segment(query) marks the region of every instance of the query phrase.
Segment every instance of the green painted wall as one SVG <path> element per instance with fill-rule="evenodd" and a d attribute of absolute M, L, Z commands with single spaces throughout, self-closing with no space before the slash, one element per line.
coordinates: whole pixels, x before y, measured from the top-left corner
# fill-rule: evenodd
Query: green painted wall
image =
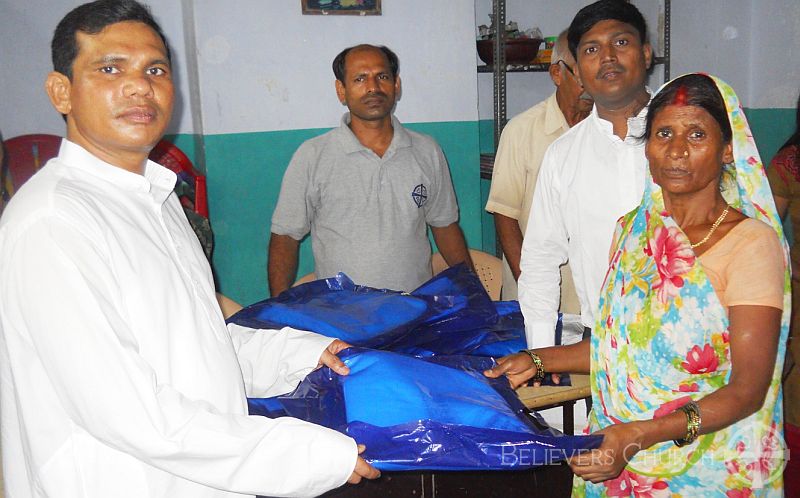
<path fill-rule="evenodd" d="M 745 112 L 762 159 L 766 167 L 780 147 L 794 131 L 795 125 L 795 109 L 774 108 L 770 109 L 751 109 L 745 108 Z"/>
<path fill-rule="evenodd" d="M 488 197 L 492 181 L 481 179 L 481 202 L 482 232 L 483 250 L 491 254 L 496 254 L 497 248 L 497 240 L 493 216 L 484 210 Z M 494 145 L 494 120 L 481 120 L 478 122 L 479 134 L 479 145 L 481 154 L 494 154 L 495 150 Z"/>
<path fill-rule="evenodd" d="M 494 141 L 494 120 L 479 120 L 479 138 L 480 152 L 483 154 L 493 154 L 495 150 Z"/>

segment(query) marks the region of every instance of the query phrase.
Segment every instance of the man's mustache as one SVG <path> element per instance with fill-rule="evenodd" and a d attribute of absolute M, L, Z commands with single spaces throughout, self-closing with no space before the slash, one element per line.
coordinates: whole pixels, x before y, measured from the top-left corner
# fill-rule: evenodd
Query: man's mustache
<path fill-rule="evenodd" d="M 600 79 L 610 72 L 614 72 L 621 73 L 625 72 L 625 69 L 621 66 L 617 64 L 609 64 L 602 67 L 598 72 L 596 76 L 597 79 Z"/>
<path fill-rule="evenodd" d="M 389 96 L 382 92 L 376 91 L 377 92 L 372 92 L 368 94 L 361 98 L 361 102 L 377 97 L 385 100 Z"/>

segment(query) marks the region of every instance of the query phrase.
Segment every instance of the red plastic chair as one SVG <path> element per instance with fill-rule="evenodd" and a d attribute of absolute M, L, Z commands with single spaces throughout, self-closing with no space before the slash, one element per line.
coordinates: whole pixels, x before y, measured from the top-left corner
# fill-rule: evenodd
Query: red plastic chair
<path fill-rule="evenodd" d="M 206 177 L 195 169 L 190 159 L 175 145 L 165 140 L 161 140 L 151 152 L 149 159 L 175 172 L 181 181 L 190 186 L 190 190 L 191 199 L 185 196 L 180 197 L 183 205 L 203 217 L 208 219 L 208 210 Z M 180 189 L 176 185 L 176 191 Z M 193 196 L 191 193 L 193 188 Z"/>
<path fill-rule="evenodd" d="M 10 138 L 4 141 L 7 168 L 5 180 L 5 187 L 9 197 L 50 159 L 57 156 L 62 138 L 58 136 L 46 134 L 29 134 Z"/>

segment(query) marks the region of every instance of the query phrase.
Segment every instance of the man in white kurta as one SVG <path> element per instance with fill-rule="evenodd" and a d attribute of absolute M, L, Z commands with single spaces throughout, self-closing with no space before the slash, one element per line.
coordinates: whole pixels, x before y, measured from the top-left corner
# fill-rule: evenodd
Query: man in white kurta
<path fill-rule="evenodd" d="M 524 316 L 528 348 L 552 347 L 559 302 L 559 267 L 569 260 L 581 309 L 581 320 L 586 328 L 592 328 L 601 286 L 607 270 L 610 246 L 617 219 L 639 205 L 643 191 L 646 162 L 642 137 L 649 93 L 645 84 L 652 53 L 646 38 L 646 24 L 641 14 L 633 5 L 622 6 L 622 16 L 615 10 L 605 18 L 601 13 L 586 11 L 605 9 L 600 1 L 581 10 L 573 21 L 568 36 L 571 50 L 577 57 L 577 71 L 585 90 L 594 98 L 595 106 L 589 116 L 551 144 L 544 156 L 522 249 L 519 301 Z M 589 15 L 594 23 L 585 23 Z"/>
<path fill-rule="evenodd" d="M 552 144 L 545 154 L 532 209 L 533 214 L 525 237 L 531 236 L 531 243 L 523 242 L 520 304 L 525 317 L 526 335 L 530 348 L 552 346 L 559 302 L 559 266 L 569 259 L 581 307 L 581 320 L 585 327 L 592 328 L 594 311 L 600 294 L 600 288 L 608 266 L 608 255 L 616 221 L 623 214 L 638 206 L 642 196 L 645 166 L 644 143 L 637 138 L 644 129 L 645 110 L 628 121 L 630 135 L 622 139 L 614 135 L 609 122 L 599 118 L 595 109 L 588 117 Z"/>
<path fill-rule="evenodd" d="M 71 142 L 64 141 L 59 155 L 17 192 L 0 221 L 0 317 L 2 325 L 0 348 L 0 394 L 5 475 L 8 496 L 107 497 L 229 497 L 221 488 L 241 493 L 314 495 L 344 483 L 354 468 L 357 451 L 353 440 L 336 432 L 291 418 L 271 419 L 247 415 L 246 395 L 265 398 L 290 391 L 316 364 L 331 339 L 290 329 L 254 331 L 233 325 L 226 327 L 215 298 L 212 276 L 206 259 L 172 189 L 176 174 L 150 161 L 143 177 L 108 165 Z"/>
<path fill-rule="evenodd" d="M 264 397 L 289 392 L 320 361 L 339 369 L 329 347 L 331 339 L 295 330 L 255 330 L 226 325 L 217 303 L 210 267 L 173 191 L 176 174 L 146 159 L 148 153 L 161 137 L 172 113 L 173 93 L 169 56 L 160 29 L 145 8 L 133 1 L 115 1 L 80 5 L 59 23 L 53 42 L 55 71 L 48 76 L 45 87 L 56 110 L 67 117 L 67 135 L 57 156 L 18 190 L 0 219 L 0 424 L 6 493 L 9 498 L 55 497 L 64 498 L 218 498 L 243 495 L 316 496 L 349 480 L 378 476 L 359 456 L 354 440 L 331 430 L 291 418 L 275 420 L 247 415 L 246 396 Z M 94 25 L 87 18 L 106 23 L 96 34 L 76 30 L 75 26 Z M 74 41 L 77 53 L 62 48 Z"/>

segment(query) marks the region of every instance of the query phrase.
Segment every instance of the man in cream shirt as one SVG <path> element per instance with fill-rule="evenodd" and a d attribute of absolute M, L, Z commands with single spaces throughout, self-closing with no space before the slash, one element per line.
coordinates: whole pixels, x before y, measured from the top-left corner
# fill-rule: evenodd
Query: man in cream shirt
<path fill-rule="evenodd" d="M 588 115 L 592 106 L 592 100 L 583 90 L 574 73 L 575 61 L 568 48 L 566 29 L 559 36 L 553 49 L 549 74 L 557 90 L 548 98 L 515 117 L 504 127 L 494 162 L 491 188 L 486 206 L 487 211 L 493 213 L 499 241 L 503 251 L 503 279 L 502 300 L 517 300 L 517 282 L 520 272 L 520 261 L 523 236 L 528 222 L 532 200 L 542 159 L 547 148 L 552 142 Z M 567 264 L 561 268 L 561 293 L 560 310 L 565 313 L 579 314 L 580 309 L 571 273 Z"/>

